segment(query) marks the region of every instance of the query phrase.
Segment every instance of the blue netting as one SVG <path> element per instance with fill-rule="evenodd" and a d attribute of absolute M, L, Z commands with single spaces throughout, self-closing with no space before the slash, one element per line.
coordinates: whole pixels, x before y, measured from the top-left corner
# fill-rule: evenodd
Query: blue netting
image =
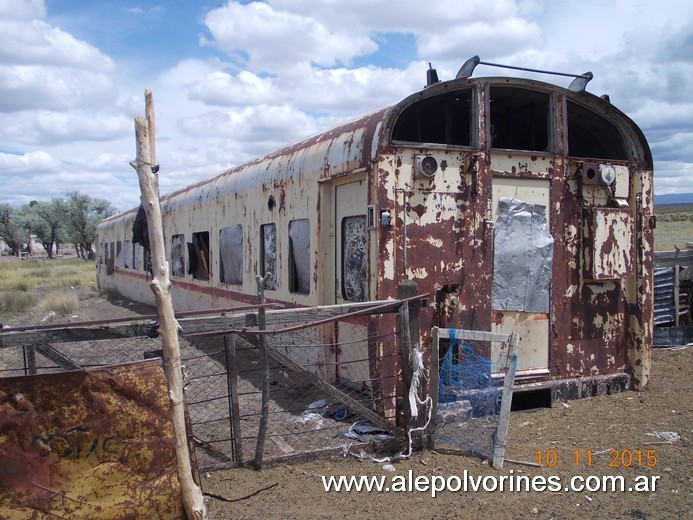
<path fill-rule="evenodd" d="M 441 362 L 439 383 L 438 410 L 436 418 L 436 439 L 455 448 L 461 449 L 485 458 L 492 457 L 503 391 L 503 370 L 507 365 L 507 348 L 499 349 L 493 358 L 490 342 L 486 342 L 481 345 L 464 342 L 456 338 L 455 329 L 449 329 L 450 340 L 448 348 Z"/>

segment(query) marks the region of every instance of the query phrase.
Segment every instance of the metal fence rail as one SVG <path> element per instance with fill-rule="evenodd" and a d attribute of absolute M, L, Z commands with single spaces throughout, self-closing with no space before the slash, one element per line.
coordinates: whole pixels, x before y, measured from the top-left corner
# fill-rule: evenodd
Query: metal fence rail
<path fill-rule="evenodd" d="M 184 331 L 180 339 L 186 399 L 192 439 L 200 469 L 205 470 L 249 464 L 256 466 L 290 458 L 298 458 L 326 452 L 352 454 L 359 457 L 386 457 L 408 449 L 409 440 L 397 421 L 402 422 L 403 385 L 398 379 L 402 360 L 398 349 L 388 349 L 393 353 L 374 362 L 373 357 L 381 343 L 399 344 L 400 330 L 382 333 L 370 325 L 370 316 L 398 312 L 403 303 L 401 299 L 382 302 L 367 302 L 349 306 L 273 311 L 270 306 L 252 306 L 242 309 L 225 309 L 179 316 L 178 320 Z M 126 363 L 161 356 L 161 345 L 152 316 L 145 319 L 58 325 L 7 330 L 0 333 L 0 377 L 44 373 Z M 388 371 L 378 370 L 382 365 L 396 367 Z M 414 304 L 420 297 L 404 301 Z M 334 329 L 340 329 L 336 342 Z"/>

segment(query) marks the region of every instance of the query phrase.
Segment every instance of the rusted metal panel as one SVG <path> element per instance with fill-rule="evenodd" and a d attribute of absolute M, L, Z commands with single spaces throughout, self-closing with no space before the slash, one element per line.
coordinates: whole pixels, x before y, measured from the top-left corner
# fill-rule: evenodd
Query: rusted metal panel
<path fill-rule="evenodd" d="M 4 518 L 12 519 L 46 517 L 97 519 L 154 518 L 183 518 L 176 465 L 175 446 L 166 381 L 159 361 L 148 361 L 133 364 L 99 369 L 0 379 L 0 509 Z"/>
<path fill-rule="evenodd" d="M 626 206 L 626 208 L 607 208 L 599 207 L 586 210 L 586 222 L 587 226 L 586 247 L 588 253 L 586 265 L 588 276 L 593 279 L 618 279 L 629 278 L 634 275 L 633 232 L 632 210 Z"/>
<path fill-rule="evenodd" d="M 549 375 L 548 366 L 549 351 L 548 347 L 549 327 L 549 313 L 522 313 L 494 311 L 492 332 L 506 334 L 516 333 L 518 338 L 518 359 L 517 374 L 518 378 L 528 377 L 545 376 Z M 492 359 L 500 358 L 499 354 L 493 354 Z"/>

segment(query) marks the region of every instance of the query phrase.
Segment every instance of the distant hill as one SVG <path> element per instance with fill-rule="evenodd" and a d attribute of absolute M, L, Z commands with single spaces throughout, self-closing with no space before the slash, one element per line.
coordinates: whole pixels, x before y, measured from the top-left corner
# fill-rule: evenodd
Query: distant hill
<path fill-rule="evenodd" d="M 693 203 L 693 193 L 677 193 L 673 194 L 663 194 L 659 195 L 655 194 L 654 201 L 655 205 L 680 204 L 686 204 Z"/>

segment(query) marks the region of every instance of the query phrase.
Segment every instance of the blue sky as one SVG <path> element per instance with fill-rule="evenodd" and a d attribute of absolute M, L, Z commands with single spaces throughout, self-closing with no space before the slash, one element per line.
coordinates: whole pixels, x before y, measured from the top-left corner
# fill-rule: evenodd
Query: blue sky
<path fill-rule="evenodd" d="M 157 124 L 157 158 L 161 165 L 161 191 L 166 193 L 367 112 L 395 103 L 423 86 L 429 61 L 442 79 L 452 78 L 465 59 L 477 54 L 485 61 L 576 73 L 592 71 L 595 76 L 587 89 L 596 94 L 608 93 L 614 103 L 642 127 L 654 152 L 656 194 L 693 192 L 693 4 L 687 0 L 521 0 L 398 0 L 311 1 L 271 0 L 266 2 L 176 1 L 0 0 L 0 201 L 15 205 L 62 196 L 74 190 L 110 200 L 120 211 L 139 204 L 139 189 L 135 172 L 129 165 L 135 154 L 133 117 L 144 113 L 144 88 L 153 89 Z M 563 85 L 562 78 L 522 74 Z M 476 76 L 503 72 L 479 67 Z"/>

